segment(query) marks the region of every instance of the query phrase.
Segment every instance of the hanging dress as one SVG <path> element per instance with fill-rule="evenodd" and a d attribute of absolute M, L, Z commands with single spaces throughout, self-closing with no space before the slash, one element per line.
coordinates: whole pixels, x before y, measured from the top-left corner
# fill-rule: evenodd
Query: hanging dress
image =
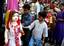
<path fill-rule="evenodd" d="M 18 0 L 7 0 L 7 10 L 9 10 L 13 11 L 18 10 L 19 6 L 18 8 Z"/>

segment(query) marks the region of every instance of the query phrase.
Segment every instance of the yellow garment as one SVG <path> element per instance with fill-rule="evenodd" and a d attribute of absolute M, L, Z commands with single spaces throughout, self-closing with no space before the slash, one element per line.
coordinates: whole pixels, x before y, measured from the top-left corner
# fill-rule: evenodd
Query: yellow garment
<path fill-rule="evenodd" d="M 5 25 L 7 25 L 8 20 L 10 12 L 10 11 L 9 9 L 6 13 L 5 18 Z"/>

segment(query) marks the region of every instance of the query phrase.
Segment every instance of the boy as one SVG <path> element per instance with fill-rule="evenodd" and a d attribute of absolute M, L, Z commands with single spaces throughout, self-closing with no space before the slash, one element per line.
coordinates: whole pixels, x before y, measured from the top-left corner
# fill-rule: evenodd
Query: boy
<path fill-rule="evenodd" d="M 29 41 L 29 46 L 33 46 L 35 42 L 36 46 L 42 46 L 42 34 L 43 36 L 43 40 L 45 40 L 45 37 L 48 37 L 48 28 L 46 22 L 44 20 L 46 16 L 46 12 L 44 10 L 43 12 L 39 12 L 38 16 L 38 20 L 36 20 L 30 25 L 27 27 L 31 30 L 33 28 L 34 28 L 32 32 L 32 36 L 30 42 Z M 27 28 L 26 26 L 25 28 Z"/>
<path fill-rule="evenodd" d="M 30 13 L 30 5 L 28 4 L 24 4 L 23 8 L 24 12 L 22 15 L 22 17 L 21 22 L 23 26 L 29 26 L 32 22 L 33 21 L 32 16 Z M 23 45 L 24 46 L 28 46 L 28 44 L 30 40 L 31 35 L 30 34 L 30 30 L 28 29 L 23 29 L 26 35 L 22 37 Z"/>

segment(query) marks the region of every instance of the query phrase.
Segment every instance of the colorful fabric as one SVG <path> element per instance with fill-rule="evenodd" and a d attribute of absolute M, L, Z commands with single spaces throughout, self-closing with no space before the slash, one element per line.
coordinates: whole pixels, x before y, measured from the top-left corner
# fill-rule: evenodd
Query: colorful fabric
<path fill-rule="evenodd" d="M 20 30 L 20 25 L 18 23 L 14 25 L 12 24 L 14 23 L 9 22 L 9 26 L 10 30 L 8 35 L 9 43 L 8 41 L 8 46 L 21 46 L 21 40 L 19 35 L 20 31 L 19 28 Z"/>
<path fill-rule="evenodd" d="M 5 18 L 5 24 L 7 27 L 7 23 L 9 18 L 10 11 L 9 9 L 6 13 Z"/>
<path fill-rule="evenodd" d="M 19 46 L 19 36 L 18 38 L 19 31 L 16 31 L 16 27 L 19 25 L 17 25 L 14 27 L 15 39 L 16 46 Z M 19 28 L 18 27 L 18 29 L 19 29 Z"/>
<path fill-rule="evenodd" d="M 47 23 L 50 23 L 50 17 L 53 15 L 49 12 L 46 17 L 45 20 Z"/>
<path fill-rule="evenodd" d="M 12 10 L 10 11 L 18 10 L 18 0 L 7 0 L 7 10 Z"/>

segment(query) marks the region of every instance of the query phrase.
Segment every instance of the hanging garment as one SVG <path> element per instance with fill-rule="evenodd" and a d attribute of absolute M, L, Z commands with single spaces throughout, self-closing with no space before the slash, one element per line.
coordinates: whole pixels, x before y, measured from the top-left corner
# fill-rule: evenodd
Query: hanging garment
<path fill-rule="evenodd" d="M 7 10 L 12 10 L 10 11 L 18 10 L 18 0 L 7 0 Z"/>

